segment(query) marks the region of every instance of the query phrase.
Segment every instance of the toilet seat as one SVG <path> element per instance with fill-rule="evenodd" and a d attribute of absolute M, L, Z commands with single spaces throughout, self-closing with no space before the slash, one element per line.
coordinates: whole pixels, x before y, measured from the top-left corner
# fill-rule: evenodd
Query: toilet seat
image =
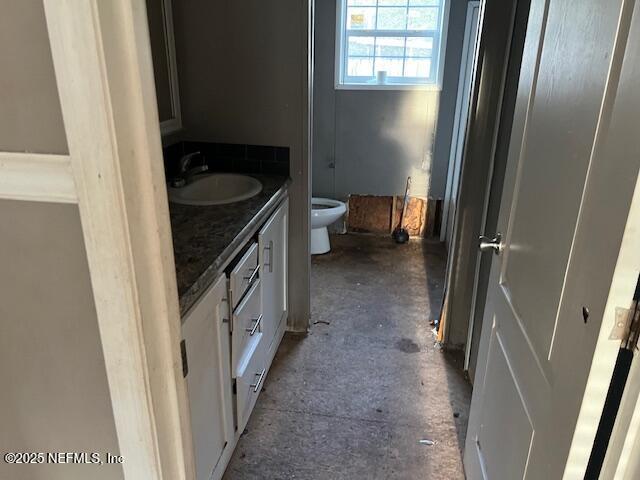
<path fill-rule="evenodd" d="M 312 197 L 312 213 L 316 213 L 321 216 L 324 215 L 335 214 L 341 210 L 346 211 L 346 207 L 345 203 L 337 200 L 325 198 L 317 197 Z M 322 208 L 315 208 L 320 207 Z"/>

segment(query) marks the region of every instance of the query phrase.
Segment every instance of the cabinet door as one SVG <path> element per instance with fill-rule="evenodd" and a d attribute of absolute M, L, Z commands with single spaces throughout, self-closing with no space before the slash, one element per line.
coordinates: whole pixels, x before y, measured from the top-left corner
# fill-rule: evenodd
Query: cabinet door
<path fill-rule="evenodd" d="M 208 480 L 227 445 L 231 446 L 234 432 L 231 384 L 229 341 L 229 324 L 223 320 L 228 317 L 226 280 L 223 275 L 210 289 L 189 314 L 182 327 L 187 359 L 188 372 L 186 377 L 190 408 L 192 432 L 195 454 L 197 480 Z"/>
<path fill-rule="evenodd" d="M 268 352 L 272 352 L 272 343 L 280 325 L 286 315 L 287 305 L 287 282 L 288 200 L 286 198 L 259 232 L 259 252 L 261 267 L 263 328 L 263 336 Z"/>

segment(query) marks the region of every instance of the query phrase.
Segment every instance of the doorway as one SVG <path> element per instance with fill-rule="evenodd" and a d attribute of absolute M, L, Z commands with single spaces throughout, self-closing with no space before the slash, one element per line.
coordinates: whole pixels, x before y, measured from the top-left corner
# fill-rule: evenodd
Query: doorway
<path fill-rule="evenodd" d="M 470 1 L 467 8 L 464 39 L 460 68 L 460 76 L 458 84 L 458 92 L 454 124 L 451 139 L 451 150 L 447 175 L 447 183 L 443 205 L 443 211 L 440 232 L 440 240 L 445 242 L 449 251 L 451 246 L 456 208 L 456 201 L 458 193 L 466 133 L 468 121 L 474 70 L 475 66 L 478 35 L 480 24 L 480 1 Z"/>
<path fill-rule="evenodd" d="M 492 264 L 484 314 L 465 455 L 465 472 L 470 479 L 519 478 L 583 478 L 604 403 L 618 351 L 619 339 L 609 337 L 612 326 L 616 324 L 615 305 L 631 305 L 637 277 L 638 260 L 629 260 L 630 242 L 636 231 L 638 157 L 630 158 L 627 148 L 638 149 L 635 132 L 626 127 L 633 88 L 637 80 L 639 30 L 632 19 L 637 13 L 637 4 L 622 2 L 604 5 L 597 2 L 531 2 L 497 225 L 479 245 Z M 600 60 L 583 78 L 584 83 L 573 82 L 581 68 L 575 59 L 587 52 Z M 583 27 L 594 14 L 599 20 L 597 28 L 586 31 Z M 603 242 L 594 241 L 592 232 L 602 232 Z M 572 20 L 566 21 L 568 10 Z"/>
<path fill-rule="evenodd" d="M 456 101 L 467 16 L 467 1 L 442 2 L 451 22 L 439 41 L 446 39 L 442 90 L 367 84 L 358 89 L 335 84 L 337 2 L 316 2 L 316 18 L 313 186 L 313 195 L 349 203 L 349 218 L 330 227 L 330 251 L 311 258 L 311 328 L 305 340 L 287 336 L 269 375 L 260 402 L 227 472 L 231 479 L 249 474 L 253 465 L 261 464 L 280 472 L 289 452 L 297 452 L 289 467 L 292 473 L 303 478 L 419 478 L 423 476 L 463 478 L 461 442 L 465 435 L 470 387 L 462 372 L 462 355 L 443 352 L 435 341 L 431 321 L 437 318 L 442 301 L 446 252 L 436 236 L 413 239 L 406 244 L 395 244 L 390 234 L 400 219 L 392 220 L 394 204 L 401 206 L 407 175 L 413 180 L 410 195 L 429 201 L 429 181 L 443 192 Z M 354 196 L 377 197 L 370 202 L 386 202 L 383 231 L 355 231 Z M 436 54 L 436 43 L 430 45 L 420 55 Z M 279 422 L 268 421 L 275 410 L 279 412 Z M 375 216 L 372 208 L 361 216 L 368 219 Z M 353 12 L 357 23 L 366 12 Z M 363 7 L 344 1 L 345 7 Z M 316 204 L 331 207 L 330 203 L 322 201 Z"/>

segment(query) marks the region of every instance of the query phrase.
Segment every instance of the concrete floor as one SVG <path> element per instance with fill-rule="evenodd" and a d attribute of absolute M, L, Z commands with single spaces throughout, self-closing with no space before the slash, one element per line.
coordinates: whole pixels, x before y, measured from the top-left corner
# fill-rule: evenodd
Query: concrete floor
<path fill-rule="evenodd" d="M 471 389 L 460 370 L 460 358 L 443 352 L 435 346 L 429 320 L 438 315 L 442 299 L 446 257 L 442 245 L 418 241 L 398 246 L 386 237 L 342 235 L 332 237 L 332 252 L 312 259 L 312 327 L 307 337 L 285 336 L 251 418 L 224 476 L 225 480 L 252 479 L 464 479 L 461 456 L 468 417 Z M 434 445 L 419 444 L 422 439 L 434 441 Z"/>

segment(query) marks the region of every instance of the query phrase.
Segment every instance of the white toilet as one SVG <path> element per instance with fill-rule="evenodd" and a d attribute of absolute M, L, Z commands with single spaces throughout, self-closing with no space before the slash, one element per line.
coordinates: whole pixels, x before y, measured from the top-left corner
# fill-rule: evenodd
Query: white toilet
<path fill-rule="evenodd" d="M 312 197 L 311 225 L 312 227 L 311 234 L 311 255 L 322 254 L 330 252 L 330 244 L 327 227 L 342 217 L 346 211 L 346 204 L 337 200 Z"/>

